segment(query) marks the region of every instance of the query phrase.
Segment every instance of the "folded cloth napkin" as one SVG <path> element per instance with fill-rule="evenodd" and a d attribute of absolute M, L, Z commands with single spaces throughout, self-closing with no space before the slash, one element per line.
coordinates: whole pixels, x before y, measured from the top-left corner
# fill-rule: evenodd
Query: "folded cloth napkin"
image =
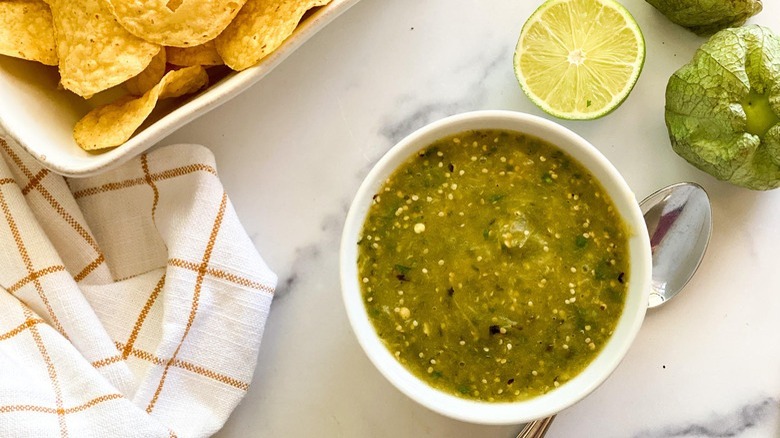
<path fill-rule="evenodd" d="M 277 278 L 265 265 L 239 221 L 218 178 L 212 154 L 202 146 L 180 145 L 165 147 L 132 160 L 115 170 L 85 179 L 66 179 L 45 169 L 11 140 L 0 137 L 0 372 L 0 437 L 108 437 L 207 436 L 218 430 L 247 391 L 255 366 L 260 342 Z"/>

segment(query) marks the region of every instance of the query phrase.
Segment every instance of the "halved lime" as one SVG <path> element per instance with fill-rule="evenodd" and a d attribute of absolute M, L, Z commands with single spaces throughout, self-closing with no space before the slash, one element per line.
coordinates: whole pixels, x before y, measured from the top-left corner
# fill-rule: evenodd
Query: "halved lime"
<path fill-rule="evenodd" d="M 628 11 L 614 0 L 548 0 L 539 7 L 524 24 L 515 50 L 514 63 L 515 73 L 522 89 L 529 98 L 544 111 L 559 118 L 578 120 L 594 119 L 605 115 L 617 108 L 627 97 L 637 80 L 644 64 L 645 50 L 644 38 L 638 25 Z"/>

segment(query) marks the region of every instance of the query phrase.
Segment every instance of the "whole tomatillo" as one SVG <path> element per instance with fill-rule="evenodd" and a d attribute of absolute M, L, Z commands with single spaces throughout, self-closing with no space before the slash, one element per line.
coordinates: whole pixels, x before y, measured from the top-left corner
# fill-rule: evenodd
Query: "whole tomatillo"
<path fill-rule="evenodd" d="M 768 28 L 756 25 L 726 29 L 715 34 L 697 50 L 692 60 L 672 75 L 667 83 L 665 120 L 674 151 L 695 166 L 719 179 L 755 190 L 766 190 L 780 187 L 780 39 Z"/>
<path fill-rule="evenodd" d="M 762 0 L 646 0 L 671 21 L 699 35 L 707 36 L 725 28 L 741 26 L 749 18 L 762 11 Z"/>

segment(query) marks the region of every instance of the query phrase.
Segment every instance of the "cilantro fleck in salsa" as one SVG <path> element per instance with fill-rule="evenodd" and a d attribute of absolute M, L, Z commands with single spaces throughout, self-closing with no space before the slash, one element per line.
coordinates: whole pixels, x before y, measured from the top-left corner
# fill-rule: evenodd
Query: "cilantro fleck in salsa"
<path fill-rule="evenodd" d="M 466 132 L 437 141 L 404 162 L 375 195 L 358 242 L 358 268 L 363 300 L 371 320 L 381 339 L 399 362 L 430 385 L 460 397 L 489 401 L 516 401 L 546 393 L 573 378 L 592 361 L 610 337 L 623 310 L 629 280 L 628 231 L 604 189 L 583 166 L 555 146 L 532 136 L 510 131 L 480 130 Z"/>

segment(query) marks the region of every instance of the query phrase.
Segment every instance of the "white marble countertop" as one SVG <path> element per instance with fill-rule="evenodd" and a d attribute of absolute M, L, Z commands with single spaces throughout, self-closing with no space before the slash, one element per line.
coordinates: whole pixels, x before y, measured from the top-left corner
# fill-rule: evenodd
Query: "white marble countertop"
<path fill-rule="evenodd" d="M 314 37 L 272 73 L 242 95 L 169 136 L 163 143 L 194 142 L 209 146 L 216 155 L 220 174 L 243 222 L 264 258 L 280 278 L 252 386 L 218 437 L 412 437 L 514 437 L 521 426 L 490 427 L 460 423 L 422 408 L 391 386 L 368 361 L 351 332 L 342 303 L 338 275 L 338 240 L 350 200 L 372 164 L 399 139 L 429 122 L 454 113 L 480 109 L 508 109 L 546 116 L 523 95 L 512 72 L 512 55 L 522 23 L 542 0 L 362 0 Z M 663 308 L 649 312 L 637 340 L 615 373 L 591 395 L 559 415 L 548 437 L 780 437 L 780 191 L 755 192 L 722 183 L 693 168 L 671 150 L 663 119 L 664 91 L 668 77 L 690 58 L 702 39 L 670 23 L 643 0 L 623 0 L 644 31 L 648 50 L 644 70 L 630 97 L 615 113 L 593 122 L 561 122 L 590 141 L 616 165 L 640 199 L 664 185 L 683 180 L 697 181 L 707 189 L 713 202 L 715 227 L 708 255 L 684 294 Z M 780 7 L 775 0 L 764 0 L 764 12 L 750 21 L 780 30 Z"/>

